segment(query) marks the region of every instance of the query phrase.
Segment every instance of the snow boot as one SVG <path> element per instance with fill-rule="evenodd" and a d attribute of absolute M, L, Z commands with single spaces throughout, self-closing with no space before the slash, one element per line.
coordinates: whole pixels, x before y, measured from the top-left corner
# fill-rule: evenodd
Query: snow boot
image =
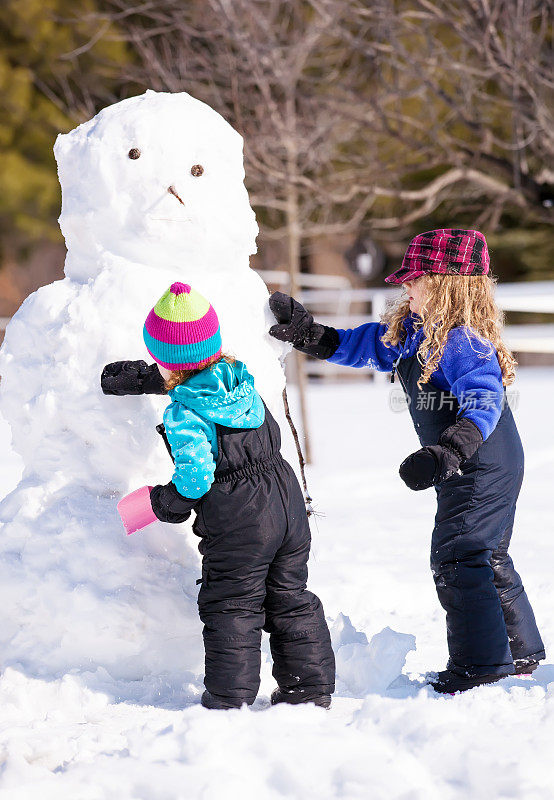
<path fill-rule="evenodd" d="M 469 690 L 478 686 L 495 683 L 508 675 L 498 675 L 464 676 L 448 669 L 438 673 L 437 677 L 428 681 L 428 682 L 437 693 L 448 694 L 452 694 Z"/>
<path fill-rule="evenodd" d="M 528 676 L 535 671 L 538 666 L 538 662 L 532 658 L 528 659 L 524 658 L 525 659 L 518 659 L 514 660 L 515 675 L 522 676 Z"/>
<path fill-rule="evenodd" d="M 205 690 L 202 695 L 201 700 L 201 705 L 206 708 L 216 710 L 225 710 L 241 708 L 241 707 L 245 701 L 237 700 L 231 698 L 212 694 L 207 690 Z"/>
<path fill-rule="evenodd" d="M 283 703 L 294 705 L 308 703 L 313 703 L 317 706 L 328 710 L 331 705 L 331 695 L 321 693 L 314 689 L 313 691 L 307 690 L 288 690 L 277 688 L 271 693 L 271 705 L 275 705 Z"/>

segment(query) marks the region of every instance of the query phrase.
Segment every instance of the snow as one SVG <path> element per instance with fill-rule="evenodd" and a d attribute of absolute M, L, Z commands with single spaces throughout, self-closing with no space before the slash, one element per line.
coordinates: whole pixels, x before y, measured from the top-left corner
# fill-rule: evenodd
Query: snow
<path fill-rule="evenodd" d="M 310 565 L 310 587 L 321 596 L 330 622 L 338 667 L 337 690 L 331 711 L 307 707 L 267 707 L 272 683 L 268 645 L 264 638 L 262 687 L 254 708 L 213 713 L 201 707 L 201 641 L 193 609 L 198 556 L 178 527 L 127 537 L 110 522 L 113 549 L 93 530 L 89 564 L 80 559 L 68 530 L 77 511 L 69 508 L 49 549 L 35 555 L 43 564 L 40 618 L 45 629 L 57 622 L 56 606 L 67 600 L 60 574 L 70 561 L 59 557 L 59 548 L 71 549 L 82 573 L 74 584 L 97 596 L 102 629 L 87 620 L 88 603 L 76 591 L 70 631 L 62 640 L 62 652 L 52 653 L 34 628 L 26 628 L 27 603 L 15 580 L 1 583 L 3 618 L 15 609 L 17 649 L 2 630 L 4 670 L 0 678 L 0 797 L 85 800 L 112 798 L 149 800 L 314 798 L 394 798 L 456 800 L 514 797 L 535 800 L 552 797 L 551 754 L 554 737 L 554 667 L 548 659 L 529 680 L 512 678 L 453 697 L 436 695 L 424 682 L 424 672 L 444 668 L 446 657 L 444 615 L 437 601 L 427 560 L 434 505 L 432 492 L 411 493 L 397 478 L 398 463 L 417 444 L 408 414 L 391 412 L 387 384 L 343 383 L 311 385 L 308 392 L 316 464 L 309 470 L 310 488 L 320 515 L 313 526 L 314 550 Z M 519 502 L 512 553 L 533 604 L 548 654 L 554 644 L 551 571 L 554 560 L 554 541 L 551 511 L 554 446 L 543 425 L 554 389 L 554 370 L 528 368 L 519 370 L 515 413 L 526 452 L 526 477 Z M 130 647 L 119 606 L 160 628 L 146 670 L 138 675 L 124 653 Z M 23 465 L 10 448 L 8 424 L 0 421 L 1 491 L 15 488 Z M 115 596 L 106 585 L 109 562 L 121 547 L 133 564 L 135 584 Z M 80 499 L 101 516 L 99 526 L 108 524 L 116 499 L 89 494 Z M 17 573 L 17 551 L 3 543 L 2 562 Z M 1 507 L 3 520 L 12 513 L 8 498 Z M 35 530 L 20 547 L 31 547 Z M 107 669 L 110 648 L 118 654 Z"/>
<path fill-rule="evenodd" d="M 424 672 L 445 666 L 445 624 L 427 567 L 434 493 L 411 493 L 398 481 L 397 464 L 418 444 L 408 418 L 384 384 L 324 384 L 309 388 L 315 452 L 310 489 L 322 516 L 315 518 L 311 586 L 324 600 L 337 658 L 337 694 L 332 709 L 267 707 L 273 684 L 268 643 L 264 639 L 261 692 L 253 708 L 223 713 L 201 709 L 203 651 L 196 602 L 200 560 L 190 526 L 156 523 L 137 535 L 125 537 L 115 506 L 129 490 L 169 480 L 173 468 L 156 429 L 167 397 L 104 397 L 98 384 L 102 365 L 112 360 L 148 358 L 140 333 L 147 313 L 173 280 L 189 282 L 212 302 L 220 318 L 225 350 L 246 362 L 260 392 L 281 423 L 288 457 L 292 451 L 281 407 L 285 348 L 266 334 L 272 319 L 265 284 L 248 266 L 258 230 L 243 182 L 242 139 L 215 111 L 186 94 L 147 93 L 110 107 L 55 142 L 62 191 L 61 225 L 68 247 L 64 278 L 30 295 L 9 323 L 0 355 L 0 436 L 4 454 L 0 468 L 0 654 L 0 797 L 145 800 L 232 798 L 448 798 L 504 796 L 543 797 L 550 784 L 546 769 L 553 730 L 554 667 L 542 666 L 532 681 L 514 679 L 455 698 L 439 698 L 424 683 Z M 552 372 L 522 371 L 520 420 L 526 446 L 528 470 L 514 549 L 548 646 L 552 641 L 550 570 L 554 546 L 548 511 L 554 450 L 542 426 L 554 385 Z M 200 163 L 205 171 L 199 177 L 190 171 Z M 132 148 L 140 149 L 140 159 L 128 158 Z"/>

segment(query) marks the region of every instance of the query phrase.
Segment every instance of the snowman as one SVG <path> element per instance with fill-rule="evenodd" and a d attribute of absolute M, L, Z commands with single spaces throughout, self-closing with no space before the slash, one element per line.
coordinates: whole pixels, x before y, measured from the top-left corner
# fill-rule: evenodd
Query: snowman
<path fill-rule="evenodd" d="M 11 425 L 14 450 L 22 456 L 25 470 L 20 484 L 0 505 L 0 590 L 3 595 L 3 623 L 0 640 L 4 663 L 22 664 L 35 675 L 106 670 L 113 680 L 136 680 L 157 674 L 193 677 L 202 671 L 202 651 L 195 605 L 198 561 L 189 528 L 156 522 L 141 534 L 125 539 L 116 509 L 117 499 L 140 485 L 168 482 L 173 468 L 156 427 L 168 400 L 159 396 L 111 397 L 102 394 L 99 378 L 104 364 L 121 359 L 150 360 L 142 339 L 142 327 L 149 310 L 174 280 L 189 283 L 212 303 L 220 319 L 224 352 L 246 362 L 266 403 L 286 433 L 281 397 L 284 385 L 283 346 L 266 334 L 273 321 L 263 280 L 248 266 L 258 230 L 245 187 L 241 136 L 212 108 L 188 95 L 149 92 L 105 108 L 91 120 L 58 137 L 54 148 L 62 191 L 61 229 L 67 245 L 64 279 L 45 286 L 27 298 L 10 323 L 0 355 L 0 411 Z"/>

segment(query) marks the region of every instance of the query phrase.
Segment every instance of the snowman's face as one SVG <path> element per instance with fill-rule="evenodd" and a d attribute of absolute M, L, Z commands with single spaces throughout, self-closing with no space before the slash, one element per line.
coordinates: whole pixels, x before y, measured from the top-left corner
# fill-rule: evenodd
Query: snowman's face
<path fill-rule="evenodd" d="M 225 256 L 227 260 L 254 252 L 257 227 L 244 184 L 242 138 L 223 118 L 209 107 L 185 93 L 170 94 L 150 92 L 108 107 L 91 120 L 68 134 L 58 137 L 55 148 L 62 191 L 62 211 L 60 222 L 69 249 L 92 257 L 102 251 L 154 266 L 186 265 L 187 261 L 208 266 Z"/>

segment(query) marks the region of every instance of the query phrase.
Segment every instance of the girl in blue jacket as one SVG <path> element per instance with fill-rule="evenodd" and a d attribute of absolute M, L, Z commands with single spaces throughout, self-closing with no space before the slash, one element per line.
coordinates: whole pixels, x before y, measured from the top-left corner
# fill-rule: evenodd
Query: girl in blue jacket
<path fill-rule="evenodd" d="M 303 496 L 294 472 L 280 454 L 280 429 L 253 385 L 254 379 L 242 362 L 222 356 L 218 317 L 209 302 L 187 284 L 174 282 L 150 312 L 143 331 L 146 346 L 156 363 L 149 366 L 144 362 L 116 362 L 105 366 L 100 383 L 105 394 L 168 393 L 171 401 L 164 412 L 164 423 L 158 427 L 176 467 L 169 483 L 136 490 L 144 506 L 137 509 L 142 525 L 155 519 L 180 524 L 196 511 L 193 530 L 200 538 L 199 549 L 203 556 L 201 585 L 198 598 L 200 616 L 204 624 L 205 670 L 203 705 L 213 709 L 228 709 L 255 702 L 260 682 L 260 649 L 262 628 L 269 633 L 274 675 L 279 687 L 271 695 L 271 703 L 312 703 L 328 709 L 334 689 L 335 662 L 321 600 L 306 588 L 310 532 Z"/>
<path fill-rule="evenodd" d="M 408 295 L 388 311 L 382 323 L 368 323 L 352 330 L 337 330 L 314 322 L 313 318 L 296 300 L 276 292 L 269 301 L 278 323 L 269 330 L 272 335 L 313 356 L 347 366 L 390 372 L 393 382 L 398 374 L 422 448 L 403 461 L 399 475 L 413 491 L 436 487 L 438 505 L 431 545 L 431 566 L 439 599 L 446 612 L 449 663 L 431 682 L 437 692 L 462 691 L 481 684 L 496 682 L 506 675 L 532 672 L 546 653 L 526 594 L 508 552 L 517 500 L 523 476 L 523 449 L 503 388 L 513 382 L 515 361 L 501 339 L 501 315 L 494 301 L 485 236 L 475 230 L 441 229 L 418 235 L 411 242 L 400 268 L 386 279 L 389 283 L 402 284 Z"/>

